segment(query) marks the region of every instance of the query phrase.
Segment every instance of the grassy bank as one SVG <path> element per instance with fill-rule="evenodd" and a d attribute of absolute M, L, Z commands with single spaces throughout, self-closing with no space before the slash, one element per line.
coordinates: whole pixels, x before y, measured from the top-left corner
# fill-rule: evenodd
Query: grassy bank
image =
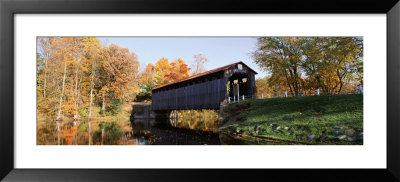
<path fill-rule="evenodd" d="M 363 144 L 363 95 L 343 95 L 341 96 L 315 96 L 299 97 L 250 100 L 230 105 L 224 109 L 223 115 L 224 119 L 220 130 L 233 135 L 246 137 L 247 136 L 262 138 L 293 143 L 308 144 Z"/>

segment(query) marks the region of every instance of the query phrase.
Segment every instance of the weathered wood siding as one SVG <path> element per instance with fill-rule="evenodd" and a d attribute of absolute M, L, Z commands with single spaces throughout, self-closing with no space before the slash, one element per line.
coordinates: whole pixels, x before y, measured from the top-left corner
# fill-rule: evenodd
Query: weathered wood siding
<path fill-rule="evenodd" d="M 225 84 L 225 80 L 223 77 L 218 79 L 214 79 L 202 82 L 193 82 L 189 84 L 166 88 L 167 89 L 162 89 L 152 93 L 152 110 L 177 110 L 200 109 L 219 109 L 221 103 L 225 98 L 226 88 Z"/>
<path fill-rule="evenodd" d="M 248 88 L 250 88 L 246 91 L 248 92 L 246 95 L 254 97 L 257 95 L 257 92 L 255 84 L 255 76 L 254 72 L 249 72 L 248 76 L 247 87 Z"/>

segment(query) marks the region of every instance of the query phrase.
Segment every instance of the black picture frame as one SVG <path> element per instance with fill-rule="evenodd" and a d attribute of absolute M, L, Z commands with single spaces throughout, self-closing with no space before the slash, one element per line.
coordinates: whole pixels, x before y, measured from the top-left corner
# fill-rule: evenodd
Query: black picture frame
<path fill-rule="evenodd" d="M 117 1 L 111 0 L 15 0 L 0 0 L 0 88 L 0 164 L 1 168 L 0 179 L 7 181 L 224 181 L 228 180 L 243 181 L 261 180 L 266 181 L 394 181 L 400 181 L 400 115 L 399 108 L 400 100 L 399 96 L 400 86 L 399 82 L 400 74 L 399 70 L 400 66 L 400 31 L 400 3 L 396 0 L 383 1 L 343 0 L 305 0 L 301 1 L 285 0 L 249 0 L 245 1 L 235 0 L 196 0 L 192 1 L 178 0 L 165 1 L 161 0 L 121 0 Z M 225 13 L 317 13 L 381 13 L 387 15 L 387 99 L 387 121 L 387 169 L 381 169 L 56 169 L 14 169 L 14 162 L 14 48 L 14 14 L 61 13 L 76 14 L 99 13 Z"/>

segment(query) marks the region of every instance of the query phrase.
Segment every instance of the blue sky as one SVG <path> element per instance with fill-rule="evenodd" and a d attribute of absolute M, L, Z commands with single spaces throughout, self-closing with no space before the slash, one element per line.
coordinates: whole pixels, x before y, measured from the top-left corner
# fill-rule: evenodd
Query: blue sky
<path fill-rule="evenodd" d="M 132 52 L 136 54 L 140 63 L 140 69 L 143 70 L 148 63 L 153 63 L 153 64 L 163 57 L 167 58 L 170 62 L 177 58 L 181 58 L 190 66 L 194 61 L 194 55 L 200 53 L 204 55 L 208 58 L 208 62 L 204 65 L 207 70 L 214 69 L 235 62 L 242 61 L 253 69 L 258 72 L 257 78 L 266 76 L 266 72 L 262 71 L 254 62 L 251 54 L 255 49 L 255 45 L 257 41 L 256 37 L 97 37 L 104 44 L 116 44 L 122 47 L 128 48 Z"/>

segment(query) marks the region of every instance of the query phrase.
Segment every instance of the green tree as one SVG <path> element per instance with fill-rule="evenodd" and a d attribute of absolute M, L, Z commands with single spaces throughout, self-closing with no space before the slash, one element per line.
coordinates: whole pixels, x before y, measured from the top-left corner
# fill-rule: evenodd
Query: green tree
<path fill-rule="evenodd" d="M 294 95 L 304 94 L 313 92 L 315 89 L 320 88 L 325 92 L 342 92 L 344 87 L 349 87 L 352 83 L 357 82 L 362 83 L 363 76 L 363 65 L 362 61 L 363 55 L 363 41 L 361 37 L 260 37 L 256 46 L 256 51 L 252 52 L 257 64 L 271 75 L 269 79 L 269 86 L 278 86 L 285 90 L 289 90 Z M 281 85 L 286 84 L 286 86 Z"/>

